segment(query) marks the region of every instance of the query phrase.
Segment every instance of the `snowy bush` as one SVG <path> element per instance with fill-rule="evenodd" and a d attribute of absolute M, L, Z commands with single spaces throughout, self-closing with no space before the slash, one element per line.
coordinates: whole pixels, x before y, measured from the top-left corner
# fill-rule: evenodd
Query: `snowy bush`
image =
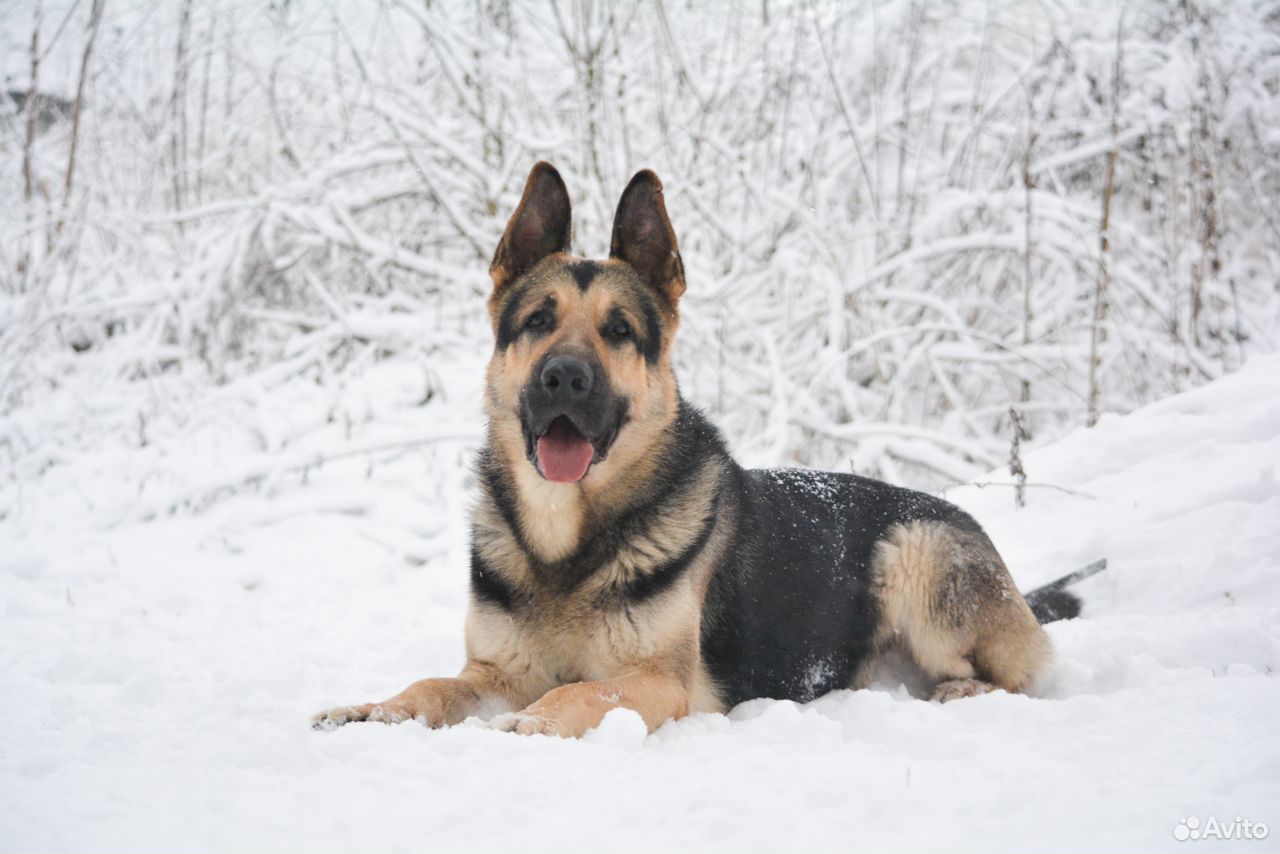
<path fill-rule="evenodd" d="M 1209 380 L 1276 346 L 1280 277 L 1280 2 L 1048 3 L 885 2 L 852 4 L 413 2 L 337 5 L 317 2 L 149 4 L 108 0 L 4 15 L 5 96 L 0 111 L 0 371 L 0 458 L 18 480 L 32 473 L 34 451 L 91 444 L 107 436 L 144 444 L 151 423 L 188 417 L 221 389 L 262 395 L 292 382 L 340 387 L 381 359 L 423 364 L 429 400 L 436 371 L 489 348 L 486 264 L 529 168 L 540 157 L 558 165 L 574 194 L 576 252 L 605 254 L 614 204 L 632 171 L 652 166 L 663 178 L 689 276 L 676 366 L 685 392 L 723 425 L 746 463 L 802 462 L 930 486 L 968 480 L 1006 460 L 1013 405 L 1036 437 Z M 63 419 L 35 418 L 52 393 L 70 387 L 133 402 Z"/>

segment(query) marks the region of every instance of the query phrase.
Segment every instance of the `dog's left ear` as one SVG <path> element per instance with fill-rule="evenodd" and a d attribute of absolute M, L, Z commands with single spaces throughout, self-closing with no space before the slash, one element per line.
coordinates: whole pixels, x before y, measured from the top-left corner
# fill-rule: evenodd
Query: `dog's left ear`
<path fill-rule="evenodd" d="M 615 214 L 610 253 L 611 257 L 626 261 L 664 297 L 672 310 L 686 289 L 685 276 L 676 238 L 665 209 L 662 183 L 653 171 L 643 170 L 633 177 L 624 191 Z"/>

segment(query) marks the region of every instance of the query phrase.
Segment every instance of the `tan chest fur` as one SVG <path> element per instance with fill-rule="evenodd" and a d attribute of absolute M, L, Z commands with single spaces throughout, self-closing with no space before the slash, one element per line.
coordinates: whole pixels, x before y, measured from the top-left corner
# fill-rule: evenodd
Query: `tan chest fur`
<path fill-rule="evenodd" d="M 538 580 L 526 552 L 493 506 L 483 501 L 474 515 L 477 552 L 520 594 L 520 603 L 510 611 L 484 601 L 474 601 L 467 616 L 466 635 L 469 658 L 493 665 L 505 677 L 507 690 L 516 704 L 537 697 L 554 687 L 577 682 L 613 679 L 643 669 L 663 668 L 677 677 L 703 699 L 700 708 L 719 708 L 708 680 L 702 672 L 699 650 L 702 602 L 712 570 L 727 542 L 728 531 L 717 514 L 714 494 L 718 468 L 709 467 L 680 495 L 671 497 L 667 511 L 642 530 L 629 532 L 625 545 L 571 591 L 556 591 Z M 690 569 L 658 597 L 631 603 L 615 592 L 691 547 L 710 523 L 715 526 Z"/>
<path fill-rule="evenodd" d="M 469 658 L 495 665 L 509 680 L 507 688 L 516 704 L 530 702 L 554 687 L 575 682 L 611 680 L 667 659 L 675 667 L 678 659 L 697 655 L 698 612 L 692 596 L 674 595 L 670 604 L 644 605 L 633 609 L 592 607 L 579 598 L 535 599 L 514 615 L 484 604 L 473 605 L 469 612 L 466 629 Z"/>

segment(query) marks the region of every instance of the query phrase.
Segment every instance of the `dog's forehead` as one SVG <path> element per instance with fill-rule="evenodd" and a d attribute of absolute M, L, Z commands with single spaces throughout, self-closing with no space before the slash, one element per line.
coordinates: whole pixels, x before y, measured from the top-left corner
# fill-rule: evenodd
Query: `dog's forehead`
<path fill-rule="evenodd" d="M 638 306 L 644 302 L 645 292 L 644 283 L 629 265 L 615 259 L 599 260 L 569 256 L 549 260 L 535 270 L 527 296 L 537 301 L 539 296 L 551 293 L 567 304 L 601 307 L 618 304 Z"/>
<path fill-rule="evenodd" d="M 573 258 L 567 262 L 566 267 L 568 272 L 581 290 L 585 292 L 600 275 L 605 270 L 605 266 L 600 261 L 582 258 Z"/>

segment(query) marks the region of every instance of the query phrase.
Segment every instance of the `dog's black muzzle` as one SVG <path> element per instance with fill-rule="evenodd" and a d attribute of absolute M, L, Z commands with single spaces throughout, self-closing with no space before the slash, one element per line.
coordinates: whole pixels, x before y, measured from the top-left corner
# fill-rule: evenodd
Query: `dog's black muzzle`
<path fill-rule="evenodd" d="M 591 443 L 593 449 L 592 464 L 603 461 L 626 420 L 627 399 L 613 393 L 602 368 L 597 362 L 567 353 L 550 353 L 535 368 L 521 395 L 520 416 L 528 459 L 537 467 L 537 440 L 546 434 L 557 419 L 565 418 L 575 431 Z"/>

